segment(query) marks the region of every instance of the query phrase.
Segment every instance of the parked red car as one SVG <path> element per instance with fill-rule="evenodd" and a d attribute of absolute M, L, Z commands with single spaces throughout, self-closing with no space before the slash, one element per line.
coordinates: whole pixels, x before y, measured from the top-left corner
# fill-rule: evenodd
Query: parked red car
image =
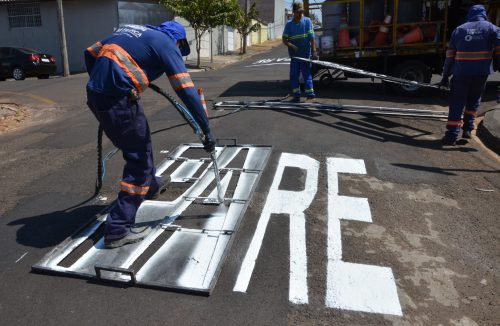
<path fill-rule="evenodd" d="M 13 78 L 16 80 L 22 80 L 28 77 L 37 77 L 41 79 L 49 78 L 49 76 L 54 74 L 57 67 L 55 58 L 49 54 L 45 54 L 34 50 L 24 48 L 4 47 L 0 47 L 0 80 L 4 80 L 7 78 Z"/>

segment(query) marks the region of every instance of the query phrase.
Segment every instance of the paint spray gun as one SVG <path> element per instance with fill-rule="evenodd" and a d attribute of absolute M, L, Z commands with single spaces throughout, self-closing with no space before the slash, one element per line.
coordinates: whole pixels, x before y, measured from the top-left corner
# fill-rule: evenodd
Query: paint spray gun
<path fill-rule="evenodd" d="M 202 143 L 205 143 L 207 135 L 204 134 L 199 125 L 191 114 L 187 109 L 187 108 L 180 103 L 172 96 L 156 85 L 151 83 L 148 85 L 151 89 L 164 97 L 174 106 L 181 115 L 188 123 L 192 128 L 199 138 Z M 211 158 L 213 168 L 217 187 L 217 204 L 223 203 L 224 201 L 220 179 L 219 171 L 216 159 L 216 153 L 215 149 L 209 153 Z"/>

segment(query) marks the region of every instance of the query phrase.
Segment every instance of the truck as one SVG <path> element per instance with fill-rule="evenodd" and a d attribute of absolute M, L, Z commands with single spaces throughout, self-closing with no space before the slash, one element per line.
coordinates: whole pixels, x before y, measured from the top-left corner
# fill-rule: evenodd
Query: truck
<path fill-rule="evenodd" d="M 322 3 L 307 4 L 306 12 L 321 10 L 322 27 L 315 30 L 318 53 L 320 60 L 334 62 L 365 70 L 423 83 L 429 83 L 433 74 L 441 74 L 448 41 L 453 30 L 464 22 L 469 8 L 475 4 L 485 4 L 491 22 L 498 24 L 500 17 L 500 0 L 483 1 L 461 0 L 328 0 Z M 335 79 L 357 78 L 362 76 L 313 66 L 313 76 L 319 77 L 321 84 L 328 85 Z M 411 85 L 391 84 L 387 86 L 397 93 L 404 95 L 417 94 L 419 87 Z"/>

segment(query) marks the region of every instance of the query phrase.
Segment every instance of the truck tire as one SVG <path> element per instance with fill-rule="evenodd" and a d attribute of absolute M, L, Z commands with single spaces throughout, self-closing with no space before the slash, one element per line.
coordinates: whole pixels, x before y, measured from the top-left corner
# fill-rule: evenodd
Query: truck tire
<path fill-rule="evenodd" d="M 415 60 L 407 60 L 409 61 L 404 61 L 397 64 L 393 71 L 391 75 L 400 78 L 415 81 L 422 83 L 429 83 L 431 79 L 432 75 L 430 70 L 428 66 L 421 61 Z M 421 87 L 408 85 L 403 85 L 391 83 L 391 88 L 396 94 L 403 95 L 415 95 L 419 93 Z"/>

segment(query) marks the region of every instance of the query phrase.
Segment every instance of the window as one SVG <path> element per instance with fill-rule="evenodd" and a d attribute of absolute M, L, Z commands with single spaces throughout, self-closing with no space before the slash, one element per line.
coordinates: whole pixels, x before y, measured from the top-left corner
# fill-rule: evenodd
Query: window
<path fill-rule="evenodd" d="M 11 4 L 7 5 L 7 9 L 10 28 L 35 27 L 42 25 L 41 19 L 40 6 L 40 2 L 31 2 L 29 3 L 25 3 Z"/>

